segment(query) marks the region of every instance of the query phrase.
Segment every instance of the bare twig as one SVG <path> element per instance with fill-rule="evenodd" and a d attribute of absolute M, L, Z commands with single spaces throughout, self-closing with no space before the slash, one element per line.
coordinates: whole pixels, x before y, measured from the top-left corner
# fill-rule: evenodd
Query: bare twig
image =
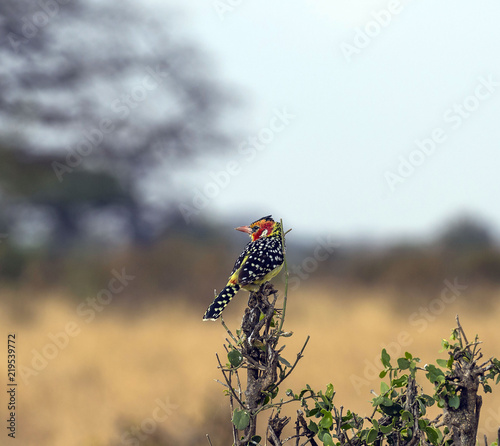
<path fill-rule="evenodd" d="M 468 344 L 468 341 L 464 331 L 460 323 L 458 313 L 456 316 L 457 327 L 459 331 L 459 333 L 464 340 L 466 345 Z M 461 347 L 463 348 L 462 341 L 461 343 Z"/>
<path fill-rule="evenodd" d="M 281 446 L 281 442 L 274 431 L 272 427 L 268 423 L 268 429 L 270 433 L 270 436 L 274 444 L 273 446 Z"/>
<path fill-rule="evenodd" d="M 295 399 L 289 399 L 291 400 L 281 401 L 277 403 L 272 403 L 265 405 L 264 405 L 257 410 L 256 413 L 257 414 L 265 410 L 267 410 L 271 408 L 280 408 L 286 405 L 298 401 Z M 304 400 L 310 399 L 314 397 L 311 395 L 303 397 Z"/>
<path fill-rule="evenodd" d="M 299 446 L 300 436 L 300 426 L 301 428 L 300 417 L 301 412 L 300 410 L 296 411 L 298 412 L 297 418 L 295 423 L 296 439 L 295 446 Z"/>
<path fill-rule="evenodd" d="M 235 392 L 231 384 L 230 378 L 227 377 L 224 369 L 220 361 L 218 354 L 216 354 L 216 357 L 219 364 L 219 367 L 226 381 L 227 385 L 230 390 L 231 393 L 238 402 L 243 409 L 245 405 L 238 396 Z"/>
<path fill-rule="evenodd" d="M 225 323 L 222 316 L 220 318 L 222 326 L 224 327 L 229 335 L 233 340 L 236 345 L 238 345 L 238 341 L 234 336 L 230 330 Z"/>
<path fill-rule="evenodd" d="M 491 358 L 490 358 L 479 366 L 477 366 L 481 369 L 483 369 L 483 372 L 487 371 L 495 366 L 492 364 L 491 363 Z"/>
<path fill-rule="evenodd" d="M 442 413 L 440 414 L 439 414 L 436 418 L 429 422 L 431 423 L 428 424 L 432 425 L 435 425 L 443 415 Z"/>
<path fill-rule="evenodd" d="M 298 363 L 301 358 L 302 360 L 303 354 L 303 353 L 306 347 L 308 342 L 309 342 L 310 336 L 308 335 L 304 344 L 301 350 L 297 355 L 297 357 L 294 363 L 290 369 L 274 386 L 276 387 L 284 381 L 292 372 Z"/>
<path fill-rule="evenodd" d="M 247 355 L 244 355 L 245 360 L 249 363 L 247 367 L 250 367 L 261 371 L 265 371 L 267 370 L 265 366 L 261 365 L 256 361 L 254 359 Z"/>
<path fill-rule="evenodd" d="M 238 395 L 241 400 L 242 397 L 242 393 L 241 384 L 238 371 L 237 369 L 235 372 L 238 388 Z"/>
<path fill-rule="evenodd" d="M 288 291 L 288 281 L 289 275 L 287 266 L 287 262 L 285 252 L 285 235 L 293 229 L 289 229 L 286 233 L 283 233 L 283 222 L 284 221 L 280 220 L 281 225 L 282 237 L 283 256 L 284 260 L 285 282 L 285 288 L 283 302 L 283 308 L 279 326 L 278 331 L 278 335 L 282 333 L 283 326 L 285 318 L 286 312 L 287 299 Z"/>
<path fill-rule="evenodd" d="M 343 406 L 340 406 L 339 417 L 338 416 L 337 429 L 337 434 L 340 438 L 341 432 L 342 418 Z"/>
<path fill-rule="evenodd" d="M 225 383 L 224 383 L 221 381 L 217 379 L 214 381 L 220 384 L 225 387 L 230 388 L 230 386 Z"/>

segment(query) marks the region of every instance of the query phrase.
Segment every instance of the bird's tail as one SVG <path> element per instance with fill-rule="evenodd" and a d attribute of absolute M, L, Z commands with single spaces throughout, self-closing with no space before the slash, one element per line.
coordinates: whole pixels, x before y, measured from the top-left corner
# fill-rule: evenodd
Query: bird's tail
<path fill-rule="evenodd" d="M 240 289 L 240 285 L 236 284 L 228 284 L 219 294 L 214 300 L 207 310 L 203 317 L 203 321 L 211 320 L 214 321 L 220 317 L 221 313 L 238 291 Z"/>

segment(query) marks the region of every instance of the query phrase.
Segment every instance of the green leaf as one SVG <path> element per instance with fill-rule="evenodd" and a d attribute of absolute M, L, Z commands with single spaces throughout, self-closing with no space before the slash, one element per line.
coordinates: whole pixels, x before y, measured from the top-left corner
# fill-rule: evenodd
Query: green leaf
<path fill-rule="evenodd" d="M 300 393 L 299 395 L 299 399 L 301 399 L 307 392 L 311 392 L 312 395 L 314 395 L 314 393 L 309 384 L 306 384 L 306 388 L 303 388 Z"/>
<path fill-rule="evenodd" d="M 333 398 L 334 394 L 334 388 L 333 384 L 329 383 L 327 386 L 327 388 L 325 394 L 326 397 L 331 400 Z"/>
<path fill-rule="evenodd" d="M 384 378 L 387 375 L 388 371 L 386 370 L 384 370 L 380 372 L 379 376 L 380 378 Z"/>
<path fill-rule="evenodd" d="M 319 413 L 321 409 L 318 407 L 316 407 L 309 411 L 308 417 L 309 416 L 314 416 L 318 413 Z"/>
<path fill-rule="evenodd" d="M 279 362 L 280 362 L 284 365 L 289 368 L 293 367 L 292 366 L 286 359 L 280 356 L 278 358 Z"/>
<path fill-rule="evenodd" d="M 419 415 L 421 416 L 425 415 L 427 410 L 426 407 L 425 403 L 420 399 L 417 399 L 417 400 L 419 407 Z"/>
<path fill-rule="evenodd" d="M 411 437 L 412 431 L 410 428 L 405 428 L 400 431 L 402 437 L 408 439 Z"/>
<path fill-rule="evenodd" d="M 419 419 L 418 421 L 418 425 L 421 430 L 425 430 L 429 423 L 429 421 L 424 419 Z"/>
<path fill-rule="evenodd" d="M 249 411 L 235 409 L 233 413 L 232 421 L 234 426 L 239 430 L 243 430 L 247 427 L 248 427 L 250 420 L 250 416 L 248 412 Z"/>
<path fill-rule="evenodd" d="M 387 352 L 385 348 L 382 351 L 381 356 L 381 360 L 384 367 L 390 367 L 390 361 L 391 357 L 390 356 Z"/>
<path fill-rule="evenodd" d="M 437 359 L 436 362 L 439 366 L 444 367 L 448 367 L 448 360 L 442 359 Z"/>
<path fill-rule="evenodd" d="M 380 388 L 381 394 L 384 394 L 388 392 L 389 388 L 388 384 L 382 381 L 380 385 Z"/>
<path fill-rule="evenodd" d="M 434 428 L 430 426 L 428 426 L 425 428 L 425 432 L 427 436 L 427 438 L 432 444 L 437 445 L 439 440 L 439 432 Z"/>
<path fill-rule="evenodd" d="M 435 403 L 435 399 L 431 396 L 426 394 L 422 394 L 421 397 L 424 401 L 426 406 L 430 407 L 431 406 Z"/>
<path fill-rule="evenodd" d="M 405 358 L 409 360 L 412 360 L 413 358 L 411 354 L 412 353 L 406 352 L 405 353 Z"/>
<path fill-rule="evenodd" d="M 319 429 L 317 424 L 311 420 L 310 421 L 308 427 L 309 430 L 317 434 L 319 430 Z"/>
<path fill-rule="evenodd" d="M 335 446 L 335 445 L 331 436 L 328 432 L 324 434 L 321 441 L 322 441 L 325 446 Z"/>
<path fill-rule="evenodd" d="M 428 372 L 426 376 L 431 383 L 436 384 L 444 383 L 445 381 L 445 377 L 443 371 L 439 369 L 433 365 L 427 365 L 425 370 Z"/>
<path fill-rule="evenodd" d="M 414 419 L 412 414 L 408 411 L 404 410 L 401 414 L 401 417 L 403 421 L 413 423 L 413 421 Z"/>
<path fill-rule="evenodd" d="M 400 387 L 407 385 L 408 381 L 408 375 L 403 375 L 399 378 L 395 379 L 392 380 L 392 385 L 399 388 Z"/>
<path fill-rule="evenodd" d="M 319 396 L 321 397 L 323 403 L 323 407 L 328 410 L 331 410 L 332 408 L 332 400 L 327 398 L 320 392 Z"/>
<path fill-rule="evenodd" d="M 393 429 L 395 424 L 395 420 L 394 418 L 392 422 L 390 425 L 386 426 L 380 426 L 380 432 L 382 432 L 384 434 L 389 434 Z"/>
<path fill-rule="evenodd" d="M 458 395 L 455 395 L 449 399 L 448 404 L 451 407 L 455 409 L 458 409 L 460 403 L 460 399 Z"/>
<path fill-rule="evenodd" d="M 366 441 L 366 437 L 369 431 L 369 429 L 363 429 L 358 431 L 357 436 L 358 437 L 363 441 Z"/>
<path fill-rule="evenodd" d="M 349 410 L 348 410 L 346 415 L 342 417 L 342 421 L 348 421 L 352 419 L 353 419 L 353 413 Z"/>
<path fill-rule="evenodd" d="M 398 361 L 397 359 L 399 369 L 403 370 L 408 369 L 409 369 L 410 365 L 410 361 L 408 359 L 404 358 L 398 358 Z"/>
<path fill-rule="evenodd" d="M 373 428 L 369 430 L 369 431 L 366 438 L 366 443 L 369 444 L 374 443 L 378 435 L 378 430 L 374 428 Z"/>
<path fill-rule="evenodd" d="M 380 405 L 380 409 L 381 409 L 383 413 L 392 417 L 398 416 L 400 412 L 403 408 L 400 404 L 393 404 L 393 402 L 389 400 L 391 404 L 392 405 Z"/>
<path fill-rule="evenodd" d="M 256 435 L 254 436 L 253 436 L 248 444 L 251 446 L 258 446 L 260 443 L 262 439 L 260 436 Z"/>
<path fill-rule="evenodd" d="M 228 359 L 230 363 L 233 367 L 237 367 L 241 364 L 243 360 L 243 356 L 242 355 L 238 350 L 234 349 L 232 349 L 228 354 Z"/>
<path fill-rule="evenodd" d="M 393 401 L 390 399 L 386 397 L 383 397 L 383 401 L 382 404 L 383 406 L 387 406 L 388 407 L 393 405 Z"/>
<path fill-rule="evenodd" d="M 324 409 L 322 409 L 321 412 L 323 414 L 323 418 L 321 419 L 318 426 L 326 429 L 329 429 L 333 424 L 333 418 L 332 413 Z"/>
<path fill-rule="evenodd" d="M 377 420 L 375 419 L 373 419 L 371 420 L 374 428 L 378 431 L 379 429 L 379 425 Z"/>

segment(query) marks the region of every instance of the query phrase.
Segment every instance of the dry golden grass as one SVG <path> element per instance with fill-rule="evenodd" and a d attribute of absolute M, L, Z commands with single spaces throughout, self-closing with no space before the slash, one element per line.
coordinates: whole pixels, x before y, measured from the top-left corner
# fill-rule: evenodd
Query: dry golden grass
<path fill-rule="evenodd" d="M 205 433 L 210 433 L 214 445 L 230 444 L 230 425 L 219 425 L 228 414 L 227 399 L 214 379 L 219 378 L 214 352 L 223 353 L 222 343 L 227 335 L 219 323 L 202 323 L 203 306 L 165 303 L 135 317 L 127 316 L 112 302 L 88 322 L 76 312 L 76 304 L 54 295 L 29 302 L 32 319 L 16 320 L 5 303 L 0 312 L 0 322 L 5 332 L 17 332 L 18 367 L 23 366 L 22 377 L 18 375 L 18 444 L 42 446 L 95 445 L 206 445 Z M 284 388 L 300 389 L 306 382 L 319 391 L 330 381 L 335 385 L 337 403 L 363 414 L 370 413 L 370 389 L 379 390 L 374 374 L 380 370 L 379 355 L 383 347 L 403 355 L 406 349 L 421 358 L 423 364 L 440 356 L 440 339 L 449 336 L 455 314 L 460 313 L 462 325 L 471 338 L 478 333 L 484 342 L 484 356 L 500 356 L 499 333 L 500 307 L 499 292 L 493 293 L 487 311 L 471 304 L 474 296 L 465 292 L 454 301 L 440 306 L 438 300 L 424 308 L 432 309 L 425 330 L 421 315 L 409 320 L 420 304 L 403 311 L 392 310 L 387 291 L 306 289 L 305 284 L 298 290 L 290 293 L 285 329 L 294 331 L 294 336 L 286 340 L 285 358 L 292 361 L 308 334 L 311 338 L 305 356 Z M 493 394 L 485 396 L 481 428 L 491 436 L 500 423 L 500 388 L 494 387 Z M 226 320 L 227 325 L 236 329 L 247 297 L 241 292 L 228 309 Z M 50 350 L 50 335 L 60 334 L 71 320 L 76 333 L 62 349 Z M 47 353 L 55 357 L 37 372 L 32 363 L 35 354 Z M 37 374 L 28 377 L 30 369 Z M 7 412 L 2 403 L 2 415 Z"/>

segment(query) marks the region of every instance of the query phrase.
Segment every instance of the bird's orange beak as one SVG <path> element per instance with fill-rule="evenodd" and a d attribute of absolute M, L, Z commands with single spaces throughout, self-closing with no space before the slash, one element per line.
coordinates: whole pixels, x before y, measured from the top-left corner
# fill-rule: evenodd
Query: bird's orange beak
<path fill-rule="evenodd" d="M 243 232 L 250 234 L 252 233 L 252 229 L 248 226 L 242 226 L 235 228 L 235 230 Z"/>

